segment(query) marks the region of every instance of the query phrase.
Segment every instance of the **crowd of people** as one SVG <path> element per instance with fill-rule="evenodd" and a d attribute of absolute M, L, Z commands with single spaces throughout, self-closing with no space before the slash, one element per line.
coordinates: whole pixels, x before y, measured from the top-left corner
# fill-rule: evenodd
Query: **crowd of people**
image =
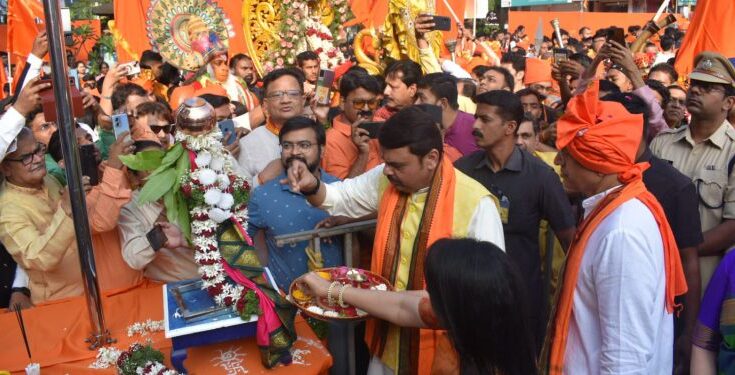
<path fill-rule="evenodd" d="M 260 77 L 250 56 L 217 51 L 198 72 L 184 74 L 153 50 L 141 53 L 139 74 L 129 75 L 127 66 L 100 64 L 92 75 L 84 61 L 72 64 L 86 112 L 74 123 L 77 146 L 94 146 L 99 176 L 84 176 L 86 203 L 100 288 L 106 291 L 134 286 L 146 279 L 161 283 L 200 278 L 193 249 L 176 223 L 168 222 L 164 201 L 141 204 L 137 199 L 151 171 L 124 166 L 124 156 L 172 148 L 177 130 L 177 108 L 195 96 L 207 102 L 218 122 L 231 124 L 222 139 L 234 169 L 253 186 L 248 205 L 248 227 L 261 263 L 267 265 L 280 289 L 287 291 L 294 280 L 313 295 L 327 297 L 333 286 L 310 271 L 314 251 L 307 242 L 278 246 L 276 236 L 377 217 L 376 230 L 362 233 L 360 266 L 386 277 L 394 287 L 393 293 L 342 287 L 339 298 L 379 318 L 368 322 L 360 342 L 370 353 L 362 369 L 369 374 L 440 373 L 493 374 L 569 373 L 712 374 L 734 372 L 732 330 L 735 319 L 731 293 L 735 256 L 727 252 L 735 242 L 735 76 L 733 63 L 715 51 L 700 52 L 688 77 L 679 77 L 673 65 L 684 34 L 674 28 L 665 29 L 657 43 L 648 42 L 641 56 L 611 38 L 606 29 L 547 36 L 536 46 L 523 29 L 484 36 L 461 29 L 455 57 L 436 56 L 426 39 L 434 26 L 430 17 L 419 16 L 415 25 L 420 61 L 392 60 L 378 77 L 352 62 L 337 68 L 329 105 L 316 100 L 320 61 L 313 51 L 300 52 L 295 66 L 278 67 Z M 58 124 L 47 120 L 42 105 L 48 39 L 43 32 L 37 36 L 16 89 L 0 105 L 0 174 L 1 305 L 32 306 L 84 293 Z M 347 358 L 341 326 L 334 324 L 329 339 L 336 374 L 346 373 Z M 324 267 L 344 265 L 342 241 L 336 239 L 320 247 Z M 115 133 L 112 118 L 127 114 L 130 132 Z M 155 226 L 162 229 L 166 240 L 157 247 L 147 235 Z M 560 39 L 571 53 L 562 59 L 553 55 Z M 631 28 L 628 43 L 638 37 L 641 29 Z"/>

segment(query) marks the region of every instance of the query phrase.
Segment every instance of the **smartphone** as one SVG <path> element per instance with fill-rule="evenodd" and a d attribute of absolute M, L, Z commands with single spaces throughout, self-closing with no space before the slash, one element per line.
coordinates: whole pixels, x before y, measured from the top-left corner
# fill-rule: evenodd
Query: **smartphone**
<path fill-rule="evenodd" d="M 443 16 L 435 16 L 437 15 L 433 16 L 433 23 L 436 25 L 432 28 L 435 30 L 446 31 L 450 31 L 451 27 L 451 20 L 449 17 Z"/>
<path fill-rule="evenodd" d="M 236 134 L 233 120 L 229 119 L 218 122 L 218 126 L 224 136 L 229 130 L 230 134 L 229 136 L 225 141 L 225 145 L 230 145 L 234 143 L 237 139 L 237 134 Z"/>
<path fill-rule="evenodd" d="M 91 186 L 95 186 L 99 184 L 99 172 L 97 163 L 95 146 L 92 144 L 79 146 L 82 175 L 89 177 Z"/>
<path fill-rule="evenodd" d="M 140 62 L 134 61 L 130 62 L 129 62 L 121 64 L 119 65 L 125 67 L 127 76 L 136 75 L 140 73 L 141 69 L 139 63 Z"/>
<path fill-rule="evenodd" d="M 320 71 L 315 92 L 316 102 L 321 105 L 329 105 L 331 100 L 330 95 L 331 88 L 334 81 L 335 76 L 334 71 L 323 69 Z"/>
<path fill-rule="evenodd" d="M 122 133 L 130 131 L 129 121 L 129 117 L 125 112 L 120 114 L 115 114 L 111 116 L 112 121 L 113 129 L 116 139 L 118 139 Z"/>
<path fill-rule="evenodd" d="M 44 116 L 46 122 L 57 122 L 56 105 L 56 101 L 53 88 L 53 79 L 43 79 L 38 83 L 48 83 L 49 87 L 39 92 L 41 99 Z M 72 102 L 72 114 L 76 119 L 85 115 L 85 112 L 83 102 L 83 97 L 81 93 L 74 84 L 70 82 L 70 90 Z"/>
<path fill-rule="evenodd" d="M 621 28 L 615 27 L 611 27 L 607 29 L 607 40 L 611 40 L 616 42 L 625 47 L 626 45 L 625 37 L 625 33 L 623 29 Z"/>
<path fill-rule="evenodd" d="M 563 48 L 554 48 L 553 51 L 553 59 L 555 63 L 558 63 L 569 60 L 569 55 L 571 55 L 571 51 L 569 49 Z"/>
<path fill-rule="evenodd" d="M 166 244 L 167 238 L 160 225 L 155 225 L 154 228 L 149 231 L 146 235 L 147 240 L 154 251 L 158 251 Z"/>
<path fill-rule="evenodd" d="M 380 129 L 384 123 L 385 122 L 378 122 L 372 121 L 370 122 L 364 122 L 358 125 L 359 128 L 367 130 L 369 138 L 373 139 L 377 138 L 379 133 Z"/>

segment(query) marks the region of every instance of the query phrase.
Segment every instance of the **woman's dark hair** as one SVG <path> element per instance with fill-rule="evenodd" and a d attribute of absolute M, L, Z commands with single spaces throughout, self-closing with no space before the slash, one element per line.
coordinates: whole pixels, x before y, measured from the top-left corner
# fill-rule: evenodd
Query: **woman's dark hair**
<path fill-rule="evenodd" d="M 326 133 L 324 128 L 322 125 L 311 119 L 303 116 L 296 116 L 286 121 L 283 126 L 279 134 L 279 144 L 285 135 L 290 132 L 308 128 L 312 129 L 316 133 L 317 144 L 322 147 L 326 145 Z"/>
<path fill-rule="evenodd" d="M 381 128 L 378 136 L 378 140 L 381 147 L 388 149 L 396 149 L 408 146 L 411 153 L 421 158 L 426 155 L 433 149 L 439 150 L 440 157 L 443 151 L 443 141 L 441 133 L 434 119 L 429 115 L 420 109 L 414 106 L 410 106 L 401 110 L 387 120 Z"/>
<path fill-rule="evenodd" d="M 472 239 L 440 239 L 429 248 L 425 266 L 425 281 L 433 310 L 441 325 L 446 328 L 459 357 L 461 375 L 489 374 L 498 375 L 525 375 L 537 373 L 535 350 L 528 321 L 526 294 L 520 274 L 506 253 L 490 242 L 483 242 Z"/>

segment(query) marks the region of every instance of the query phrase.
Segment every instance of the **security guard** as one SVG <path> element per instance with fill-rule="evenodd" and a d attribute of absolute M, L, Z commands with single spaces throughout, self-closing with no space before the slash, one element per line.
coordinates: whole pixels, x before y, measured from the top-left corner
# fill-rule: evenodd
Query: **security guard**
<path fill-rule="evenodd" d="M 690 86 L 685 105 L 692 116 L 690 126 L 665 131 L 655 138 L 651 144 L 651 149 L 656 156 L 671 163 L 679 171 L 693 180 L 698 196 L 701 221 L 704 241 L 698 249 L 702 282 L 701 287 L 703 293 L 725 250 L 729 249 L 735 242 L 735 175 L 732 170 L 735 163 L 735 130 L 727 120 L 728 113 L 735 105 L 735 67 L 724 57 L 718 53 L 705 51 L 699 54 L 694 61 L 695 68 L 689 76 Z"/>

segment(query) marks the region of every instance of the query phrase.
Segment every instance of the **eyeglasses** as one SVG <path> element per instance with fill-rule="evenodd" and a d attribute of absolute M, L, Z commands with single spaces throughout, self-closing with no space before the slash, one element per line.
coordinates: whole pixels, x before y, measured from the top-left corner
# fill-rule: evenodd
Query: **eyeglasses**
<path fill-rule="evenodd" d="M 309 141 L 301 141 L 296 143 L 288 142 L 282 142 L 281 145 L 282 150 L 286 151 L 290 151 L 294 150 L 295 147 L 303 151 L 309 151 L 314 145 L 315 144 Z"/>
<path fill-rule="evenodd" d="M 46 152 L 47 148 L 45 144 L 38 142 L 35 148 L 32 152 L 20 155 L 20 157 L 16 159 L 6 158 L 3 160 L 14 162 L 20 162 L 23 166 L 27 167 L 31 165 L 35 156 L 39 156 L 43 157 Z"/>
<path fill-rule="evenodd" d="M 304 94 L 299 90 L 285 90 L 283 91 L 276 91 L 266 95 L 266 99 L 273 100 L 281 100 L 286 96 L 292 99 L 295 99 L 300 97 Z"/>
<path fill-rule="evenodd" d="M 165 133 L 169 133 L 170 135 L 172 128 L 172 124 L 167 124 L 163 125 L 149 125 L 150 129 L 154 132 L 153 133 L 157 134 L 162 131 Z"/>
<path fill-rule="evenodd" d="M 699 88 L 702 92 L 707 93 L 711 93 L 717 91 L 725 92 L 726 90 L 722 84 L 702 81 L 696 80 L 690 80 L 690 90 L 695 87 Z"/>
<path fill-rule="evenodd" d="M 363 108 L 366 106 L 371 110 L 375 110 L 378 108 L 379 102 L 377 99 L 364 100 L 362 99 L 354 99 L 356 100 L 352 100 L 352 103 L 355 108 Z"/>

